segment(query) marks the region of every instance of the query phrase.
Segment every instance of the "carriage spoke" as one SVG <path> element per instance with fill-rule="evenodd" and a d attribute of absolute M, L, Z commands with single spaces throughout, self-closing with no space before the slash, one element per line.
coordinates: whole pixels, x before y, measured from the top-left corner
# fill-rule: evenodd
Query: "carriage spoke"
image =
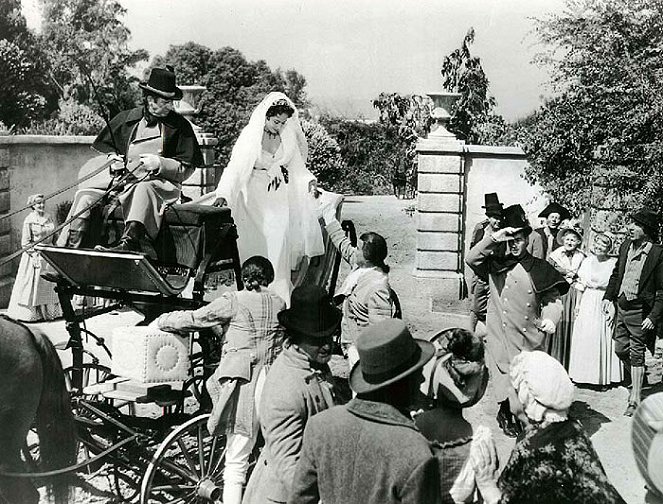
<path fill-rule="evenodd" d="M 189 468 L 191 469 L 191 472 L 197 476 L 202 476 L 203 472 L 203 467 L 201 464 L 201 471 L 199 475 L 194 462 L 187 448 L 181 438 L 177 438 L 177 442 Z"/>
<path fill-rule="evenodd" d="M 191 491 L 196 489 L 195 485 L 182 485 L 172 484 L 170 485 L 165 485 L 152 487 L 152 490 L 156 492 L 173 492 L 187 490 Z"/>
<path fill-rule="evenodd" d="M 207 473 L 208 475 L 212 474 L 216 474 L 220 467 L 225 457 L 226 452 L 227 448 L 225 447 L 224 447 L 215 465 L 213 470 L 212 470 Z"/>
<path fill-rule="evenodd" d="M 199 460 L 201 471 L 201 475 L 204 474 L 205 463 L 204 456 L 204 446 L 203 431 L 204 425 L 200 424 L 202 425 L 198 425 L 197 433 L 198 445 L 198 450 Z"/>
<path fill-rule="evenodd" d="M 162 464 L 165 468 L 169 469 L 180 476 L 194 483 L 198 483 L 198 479 L 195 474 L 192 473 L 167 459 L 163 459 Z"/>
<path fill-rule="evenodd" d="M 216 451 L 217 442 L 218 440 L 218 436 L 213 436 L 212 444 L 211 446 L 209 458 L 209 462 L 206 467 L 203 473 L 203 476 L 210 474 L 214 460 L 214 455 Z"/>

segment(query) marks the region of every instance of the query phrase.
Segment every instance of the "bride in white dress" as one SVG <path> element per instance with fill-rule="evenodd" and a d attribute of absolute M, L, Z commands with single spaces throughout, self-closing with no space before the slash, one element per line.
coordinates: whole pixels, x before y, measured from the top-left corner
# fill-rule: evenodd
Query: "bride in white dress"
<path fill-rule="evenodd" d="M 295 269 L 304 256 L 312 257 L 324 254 L 324 247 L 321 228 L 317 216 L 317 180 L 306 167 L 307 145 L 294 104 L 284 93 L 272 92 L 266 96 L 253 112 L 248 124 L 242 131 L 233 148 L 230 161 L 223 173 L 216 189 L 216 206 L 230 206 L 238 231 L 238 245 L 241 262 L 254 255 L 266 256 L 275 268 L 275 278 L 270 287 L 289 304 L 291 288 L 291 270 Z"/>

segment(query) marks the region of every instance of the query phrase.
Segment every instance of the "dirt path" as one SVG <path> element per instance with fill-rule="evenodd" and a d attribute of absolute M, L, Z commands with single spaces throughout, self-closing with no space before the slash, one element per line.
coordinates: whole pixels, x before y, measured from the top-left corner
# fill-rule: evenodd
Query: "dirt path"
<path fill-rule="evenodd" d="M 428 299 L 422 299 L 418 292 L 416 282 L 412 275 L 415 253 L 415 217 L 407 214 L 404 209 L 412 205 L 412 201 L 398 200 L 392 196 L 375 196 L 371 197 L 348 197 L 343 206 L 343 218 L 353 220 L 359 234 L 365 231 L 374 231 L 384 235 L 389 245 L 390 251 L 387 261 L 392 268 L 390 274 L 392 285 L 400 298 L 404 313 L 404 317 L 416 336 L 426 338 L 443 328 L 467 324 L 467 317 L 457 310 L 449 313 L 431 313 Z M 644 499 L 644 481 L 637 470 L 630 445 L 631 419 L 621 416 L 626 403 L 627 391 L 623 388 L 617 387 L 604 392 L 578 388 L 572 414 L 581 420 L 592 440 L 610 479 L 628 503 L 641 503 Z M 506 462 L 515 442 L 501 433 L 495 420 L 497 407 L 489 387 L 485 397 L 479 404 L 467 411 L 467 417 L 473 425 L 486 425 L 491 429 L 497 444 L 502 464 Z M 140 318 L 137 314 L 129 312 L 116 315 L 105 315 L 88 321 L 89 328 L 98 334 L 107 337 L 117 325 L 134 325 Z M 56 342 L 66 340 L 67 335 L 62 320 L 50 323 L 38 324 Z M 107 496 L 93 496 L 80 492 L 78 502 L 108 502 Z M 342 271 L 340 282 L 347 271 L 346 266 Z M 63 353 L 63 361 L 67 360 L 67 355 Z M 101 474 L 99 478 L 108 478 Z"/>

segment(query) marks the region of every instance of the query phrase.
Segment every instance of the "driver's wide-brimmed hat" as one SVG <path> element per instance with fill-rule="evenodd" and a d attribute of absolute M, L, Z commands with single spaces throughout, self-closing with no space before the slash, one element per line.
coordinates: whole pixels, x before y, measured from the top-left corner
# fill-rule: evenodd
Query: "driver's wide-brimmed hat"
<path fill-rule="evenodd" d="M 140 88 L 148 92 L 167 99 L 174 100 L 180 100 L 183 96 L 182 90 L 176 86 L 175 72 L 173 67 L 168 65 L 164 68 L 155 67 L 151 71 L 148 80 L 139 83 Z"/>

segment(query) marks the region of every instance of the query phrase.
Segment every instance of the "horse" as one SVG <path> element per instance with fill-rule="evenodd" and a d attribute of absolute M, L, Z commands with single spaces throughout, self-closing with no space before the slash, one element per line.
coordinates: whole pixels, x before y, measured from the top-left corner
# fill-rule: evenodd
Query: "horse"
<path fill-rule="evenodd" d="M 25 445 L 28 433 L 34 424 L 39 438 L 39 471 L 49 471 L 74 465 L 77 453 L 77 445 L 74 420 L 62 366 L 55 349 L 49 339 L 40 332 L 2 315 L 0 320 L 0 503 L 13 504 L 38 504 L 39 494 L 30 478 L 1 475 L 9 473 L 25 472 L 25 465 L 21 457 L 21 451 Z M 63 504 L 69 501 L 69 487 L 66 475 L 48 479 L 50 498 L 57 504 Z"/>

